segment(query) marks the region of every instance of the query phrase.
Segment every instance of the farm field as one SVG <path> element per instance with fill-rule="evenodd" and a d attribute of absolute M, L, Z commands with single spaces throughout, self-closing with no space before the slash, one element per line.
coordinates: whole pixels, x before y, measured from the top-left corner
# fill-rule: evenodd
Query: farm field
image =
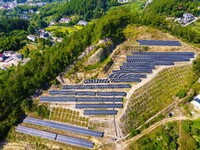
<path fill-rule="evenodd" d="M 46 28 L 45 29 L 45 30 L 51 32 L 56 32 L 54 31 L 59 32 L 65 33 L 68 32 L 69 34 L 75 31 L 82 29 L 82 27 L 80 26 L 69 27 L 61 26 L 50 26 Z"/>
<path fill-rule="evenodd" d="M 200 121 L 198 118 L 197 120 L 185 121 L 177 121 L 169 123 L 164 124 L 157 128 L 152 131 L 129 145 L 129 149 L 131 150 L 135 150 L 142 149 L 140 150 L 148 149 L 152 149 L 152 150 L 157 148 L 164 149 L 177 149 L 184 150 L 193 149 L 197 149 L 199 148 L 200 138 L 199 134 L 200 130 L 199 125 L 200 125 Z"/>
<path fill-rule="evenodd" d="M 179 66 L 168 68 L 167 68 L 162 71 L 155 77 L 152 80 L 136 90 L 130 99 L 128 107 L 124 115 L 121 119 L 123 131 L 123 133 L 128 133 L 132 130 L 130 129 L 136 128 L 141 125 L 148 119 L 158 112 L 163 109 L 171 103 L 176 99 L 176 95 L 180 90 L 184 90 L 187 91 L 189 87 L 195 78 L 193 78 L 193 74 L 192 69 L 190 65 L 182 65 L 184 66 Z"/>
<path fill-rule="evenodd" d="M 78 111 L 74 111 L 69 109 L 61 108 L 57 108 L 53 107 L 51 112 L 50 114 L 50 118 L 51 120 L 55 120 L 61 122 L 65 122 L 81 126 L 88 127 L 89 118 L 83 117 L 80 116 Z"/>

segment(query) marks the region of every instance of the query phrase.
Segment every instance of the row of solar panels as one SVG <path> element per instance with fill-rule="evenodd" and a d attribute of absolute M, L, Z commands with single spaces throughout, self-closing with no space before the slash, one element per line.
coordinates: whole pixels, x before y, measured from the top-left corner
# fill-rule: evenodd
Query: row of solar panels
<path fill-rule="evenodd" d="M 145 61 L 156 61 L 154 62 L 161 61 L 166 61 L 179 62 L 186 61 L 190 61 L 190 58 L 181 58 L 183 59 L 179 58 L 144 58 L 146 57 L 142 58 L 136 58 L 132 57 L 134 58 L 127 58 L 127 62 L 132 61 L 130 62 L 137 61 L 142 61 L 140 60 Z"/>
<path fill-rule="evenodd" d="M 94 144 L 94 143 L 87 140 L 82 140 L 84 139 L 77 138 L 66 136 L 61 135 L 45 131 L 40 130 L 27 127 L 22 126 L 18 125 L 20 126 L 16 127 L 16 131 L 21 133 L 44 138 L 51 140 L 53 140 L 64 143 L 76 146 L 88 148 L 93 148 Z"/>
<path fill-rule="evenodd" d="M 154 40 L 138 40 L 136 41 L 140 43 L 140 45 L 145 45 L 160 46 L 181 46 L 181 43 L 178 41 L 168 41 Z"/>
<path fill-rule="evenodd" d="M 126 93 L 124 92 L 101 92 L 85 91 L 75 91 L 59 90 L 50 90 L 49 93 L 51 95 L 71 95 L 86 96 L 126 96 Z"/>
<path fill-rule="evenodd" d="M 159 56 L 172 56 L 176 55 L 181 56 L 187 56 L 194 57 L 195 53 L 193 52 L 133 52 L 134 57 L 135 56 L 139 55 L 140 56 L 148 55 Z"/>
<path fill-rule="evenodd" d="M 134 74 L 139 73 L 152 73 L 152 70 L 113 70 L 112 73 L 136 73 Z"/>
<path fill-rule="evenodd" d="M 116 110 L 84 110 L 84 115 L 117 115 L 118 111 Z"/>
<path fill-rule="evenodd" d="M 195 53 L 191 52 L 133 52 L 133 56 L 127 56 L 127 62 L 122 64 L 124 65 L 122 66 L 120 66 L 120 70 L 114 70 L 111 72 L 113 73 L 108 76 L 111 81 L 114 82 L 141 82 L 141 78 L 143 78 L 147 75 L 141 77 L 141 73 L 147 74 L 145 73 L 152 73 L 152 69 L 153 69 L 158 65 L 174 65 L 174 62 L 185 61 L 190 61 L 190 58 L 193 58 Z M 139 74 L 139 76 L 136 75 Z"/>
<path fill-rule="evenodd" d="M 115 78 L 111 79 L 111 82 L 119 83 L 124 82 L 141 82 L 141 79 L 139 78 Z"/>
<path fill-rule="evenodd" d="M 124 69 L 128 68 L 135 69 L 154 69 L 156 67 L 154 66 L 150 66 L 148 65 L 144 66 L 146 65 L 140 66 L 133 66 L 135 65 L 130 66 L 124 65 L 126 66 L 120 66 L 120 69 Z"/>
<path fill-rule="evenodd" d="M 113 73 L 108 76 L 110 79 L 115 78 L 136 78 L 134 77 L 139 78 L 145 78 L 148 76 L 145 74 L 141 74 L 127 73 Z"/>
<path fill-rule="evenodd" d="M 96 85 L 67 85 L 63 86 L 63 89 L 112 89 L 127 88 L 131 88 L 131 85 L 129 84 L 98 84 Z"/>
<path fill-rule="evenodd" d="M 103 137 L 104 133 L 102 132 L 100 132 L 84 128 L 73 126 L 61 123 L 45 120 L 38 119 L 34 118 L 26 117 L 28 118 L 25 118 L 23 122 L 26 123 L 30 123 L 30 124 L 42 126 L 51 128 L 61 130 L 70 132 L 84 135 L 91 136 L 99 137 Z"/>
<path fill-rule="evenodd" d="M 48 97 L 40 97 L 40 101 L 43 102 L 122 102 L 123 100 L 123 98 L 107 97 L 108 98 L 98 97 L 52 97 L 46 96 Z"/>
<path fill-rule="evenodd" d="M 152 73 L 152 69 L 150 68 L 136 68 L 138 69 L 127 67 L 123 67 L 119 69 L 123 71 L 124 70 L 130 70 L 134 72 L 135 73 Z"/>
<path fill-rule="evenodd" d="M 97 83 L 109 83 L 111 81 L 108 79 L 86 79 L 85 81 L 84 79 L 84 84 Z"/>
<path fill-rule="evenodd" d="M 156 65 L 154 66 L 163 65 L 174 65 L 174 62 L 170 61 L 149 61 L 139 60 L 137 61 L 130 61 L 126 62 L 130 65 L 131 64 L 136 65 L 134 64 L 147 65 L 145 64 L 152 65 Z"/>
<path fill-rule="evenodd" d="M 76 104 L 75 108 L 79 109 L 92 108 L 123 108 L 123 104 Z"/>
<path fill-rule="evenodd" d="M 178 55 L 139 55 L 127 56 L 127 59 L 134 59 L 132 58 L 137 59 L 150 59 L 148 58 L 157 59 L 181 59 L 179 60 L 183 59 L 187 59 L 195 57 L 192 55 L 180 55 L 176 54 Z"/>

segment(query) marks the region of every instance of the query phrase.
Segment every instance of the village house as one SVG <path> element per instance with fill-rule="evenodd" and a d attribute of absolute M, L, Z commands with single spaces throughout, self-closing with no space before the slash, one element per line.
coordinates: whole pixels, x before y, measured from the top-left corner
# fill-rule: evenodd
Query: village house
<path fill-rule="evenodd" d="M 71 18 L 61 18 L 59 21 L 59 23 L 69 23 L 71 20 Z"/>
<path fill-rule="evenodd" d="M 36 36 L 32 35 L 28 35 L 27 38 L 28 39 L 33 42 L 37 41 L 36 40 Z"/>
<path fill-rule="evenodd" d="M 190 22 L 195 19 L 194 15 L 190 13 L 184 13 L 183 16 L 183 23 L 185 23 L 185 24 Z"/>
<path fill-rule="evenodd" d="M 89 25 L 88 24 L 88 22 L 86 21 L 80 20 L 78 23 L 78 25 L 85 26 Z"/>

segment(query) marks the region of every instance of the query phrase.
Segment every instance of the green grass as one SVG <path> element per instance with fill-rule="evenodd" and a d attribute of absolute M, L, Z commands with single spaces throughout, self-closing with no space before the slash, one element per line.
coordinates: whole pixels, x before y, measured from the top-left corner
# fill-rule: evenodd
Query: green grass
<path fill-rule="evenodd" d="M 78 26 L 71 27 L 59 26 L 50 26 L 44 29 L 47 31 L 52 32 L 54 32 L 55 31 L 64 33 L 68 32 L 69 34 L 75 31 L 82 29 L 84 27 Z"/>
<path fill-rule="evenodd" d="M 144 10 L 143 8 L 144 4 L 145 6 L 146 0 L 139 0 L 139 1 L 128 3 L 130 4 L 128 4 L 124 6 L 128 8 L 132 11 L 130 12 L 136 12 L 140 14 L 142 14 Z"/>
<path fill-rule="evenodd" d="M 195 22 L 190 25 L 189 26 L 200 33 L 200 18 L 199 20 Z"/>
<path fill-rule="evenodd" d="M 81 126 L 89 127 L 88 126 L 89 119 L 84 117 L 82 117 L 80 116 L 78 111 L 74 111 L 69 109 L 61 108 L 57 108 L 53 107 L 51 113 L 50 118 L 51 120 L 55 120 L 61 122 L 65 122 L 78 125 Z"/>
<path fill-rule="evenodd" d="M 176 149 L 177 145 L 178 147 L 177 140 L 178 126 L 176 122 L 174 123 L 168 123 L 164 125 L 159 127 L 150 133 L 144 136 L 130 145 L 129 148 L 131 150 L 162 150 Z"/>
<path fill-rule="evenodd" d="M 125 114 L 121 119 L 122 125 L 123 123 L 124 128 L 123 132 L 127 134 L 128 133 L 130 132 L 132 128 L 136 128 L 141 125 L 147 120 L 158 112 L 163 109 L 169 105 L 174 101 L 173 97 L 177 94 L 180 89 L 184 89 L 188 90 L 193 82 L 194 78 L 193 79 L 193 74 L 191 66 L 187 65 L 183 66 L 181 66 L 168 68 L 162 71 L 155 77 L 149 82 L 135 91 L 130 100 Z"/>
<path fill-rule="evenodd" d="M 146 149 L 151 150 L 157 149 L 168 150 L 176 149 L 183 150 L 187 150 L 200 149 L 200 119 L 196 119 L 198 120 L 188 121 L 181 121 L 183 122 L 178 121 L 162 125 L 152 131 L 129 145 L 129 149 L 132 150 L 142 150 Z"/>

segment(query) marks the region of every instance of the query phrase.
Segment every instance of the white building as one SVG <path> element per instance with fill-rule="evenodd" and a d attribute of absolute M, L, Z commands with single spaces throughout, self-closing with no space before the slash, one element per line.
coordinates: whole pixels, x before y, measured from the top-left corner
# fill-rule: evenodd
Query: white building
<path fill-rule="evenodd" d="M 78 23 L 78 25 L 87 26 L 88 24 L 88 22 L 86 21 L 80 20 Z"/>
<path fill-rule="evenodd" d="M 184 23 L 188 23 L 195 19 L 194 15 L 190 13 L 184 13 L 183 15 L 183 19 Z"/>
<path fill-rule="evenodd" d="M 198 95 L 197 95 L 191 103 L 192 104 L 193 104 L 195 108 L 200 110 L 200 94 Z"/>
<path fill-rule="evenodd" d="M 59 23 L 69 23 L 71 20 L 71 18 L 61 18 L 59 21 Z"/>
<path fill-rule="evenodd" d="M 15 53 L 12 51 L 4 51 L 3 55 L 6 57 L 10 57 Z"/>
<path fill-rule="evenodd" d="M 27 38 L 28 39 L 34 42 L 36 41 L 36 37 L 33 35 L 28 35 Z"/>

